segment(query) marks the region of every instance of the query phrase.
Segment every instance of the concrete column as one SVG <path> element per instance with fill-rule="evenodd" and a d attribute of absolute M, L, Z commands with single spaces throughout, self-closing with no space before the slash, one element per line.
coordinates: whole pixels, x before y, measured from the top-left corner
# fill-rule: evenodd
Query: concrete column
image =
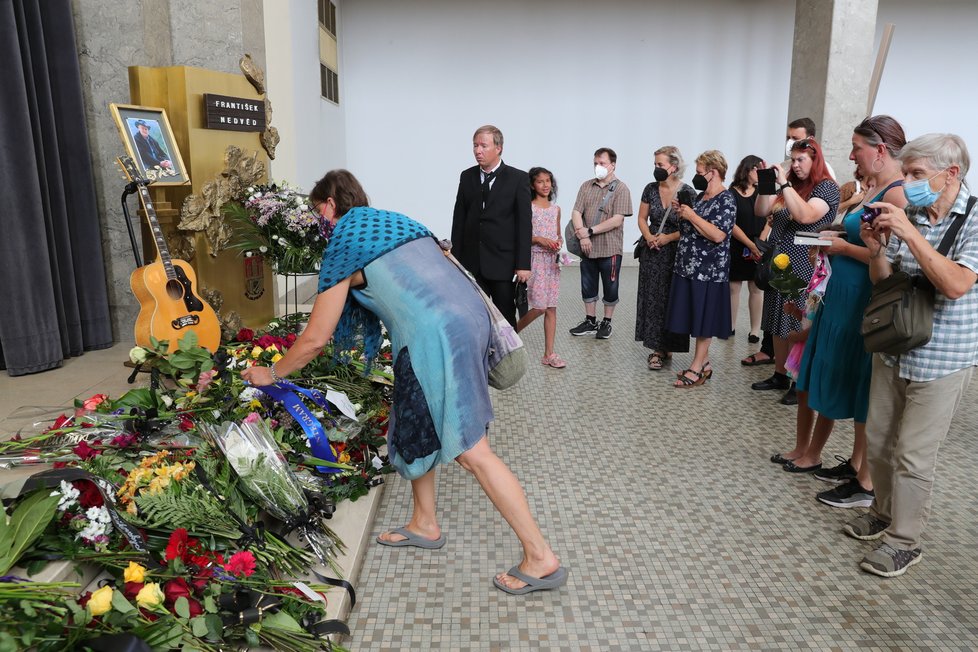
<path fill-rule="evenodd" d="M 72 0 L 77 51 L 79 55 L 87 123 L 101 219 L 103 245 L 114 336 L 117 341 L 131 340 L 133 326 L 140 307 L 129 289 L 129 278 L 133 269 L 132 254 L 119 199 L 124 183 L 114 164 L 115 158 L 125 151 L 107 106 L 110 102 L 129 104 L 128 67 L 133 65 L 158 66 L 186 65 L 203 67 L 238 74 L 238 60 L 247 50 L 261 67 L 265 65 L 264 5 L 260 0 L 238 0 L 222 3 L 210 3 L 187 0 L 144 0 L 126 3 L 106 2 L 102 0 Z M 136 201 L 130 197 L 130 208 L 136 207 Z M 134 224 L 138 237 L 140 225 Z"/>
<path fill-rule="evenodd" d="M 787 122 L 802 117 L 812 117 L 818 128 L 817 137 L 829 162 L 837 173 L 840 184 L 850 179 L 853 167 L 848 158 L 852 129 L 865 117 L 869 86 L 875 55 L 874 45 L 878 0 L 796 0 L 795 18 L 788 115 Z"/>

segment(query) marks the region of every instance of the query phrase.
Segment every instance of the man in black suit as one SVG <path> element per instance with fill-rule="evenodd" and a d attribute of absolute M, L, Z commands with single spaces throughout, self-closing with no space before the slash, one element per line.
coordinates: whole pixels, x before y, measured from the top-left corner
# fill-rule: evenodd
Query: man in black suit
<path fill-rule="evenodd" d="M 473 150 L 477 165 L 461 172 L 453 217 L 452 234 L 453 254 L 474 277 L 506 318 L 515 326 L 516 322 L 514 274 L 519 281 L 526 282 L 530 276 L 530 253 L 532 232 L 530 183 L 526 172 L 502 163 L 503 135 L 495 126 L 487 125 L 478 129 L 473 136 Z"/>

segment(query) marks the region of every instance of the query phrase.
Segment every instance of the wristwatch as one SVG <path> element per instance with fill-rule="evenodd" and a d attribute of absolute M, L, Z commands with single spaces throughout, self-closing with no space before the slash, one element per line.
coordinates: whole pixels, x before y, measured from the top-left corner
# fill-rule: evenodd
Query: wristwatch
<path fill-rule="evenodd" d="M 593 229 L 592 227 L 588 227 L 588 237 L 591 238 L 589 237 L 593 236 Z"/>
<path fill-rule="evenodd" d="M 785 183 L 780 185 L 779 187 L 779 191 L 783 191 L 786 187 L 792 187 L 792 185 L 790 181 L 786 181 Z"/>

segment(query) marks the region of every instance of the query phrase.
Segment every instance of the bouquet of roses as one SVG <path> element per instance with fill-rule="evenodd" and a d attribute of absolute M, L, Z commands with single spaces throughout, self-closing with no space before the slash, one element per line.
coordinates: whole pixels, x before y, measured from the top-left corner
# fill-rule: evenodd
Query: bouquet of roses
<path fill-rule="evenodd" d="M 285 184 L 278 184 L 249 186 L 243 196 L 224 205 L 223 210 L 238 226 L 238 240 L 234 247 L 243 251 L 245 256 L 259 254 L 270 259 L 278 274 L 300 274 L 316 272 L 319 266 L 328 235 L 322 231 L 320 218 L 309 205 L 307 197 Z"/>

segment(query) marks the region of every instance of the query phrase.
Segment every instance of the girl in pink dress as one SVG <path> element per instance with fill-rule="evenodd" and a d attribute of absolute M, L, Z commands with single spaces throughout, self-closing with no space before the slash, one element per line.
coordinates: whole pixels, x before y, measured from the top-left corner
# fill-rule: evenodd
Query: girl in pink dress
<path fill-rule="evenodd" d="M 516 330 L 521 331 L 538 317 L 544 314 L 545 353 L 541 361 L 543 365 L 559 369 L 566 367 L 566 363 L 554 352 L 554 344 L 556 325 L 556 310 L 559 294 L 559 266 L 556 258 L 563 244 L 560 235 L 560 208 L 551 202 L 556 198 L 557 186 L 552 173 L 542 167 L 533 167 L 528 172 L 533 193 L 532 208 L 532 221 L 531 276 L 528 282 L 528 299 L 529 311 L 519 320 Z"/>

